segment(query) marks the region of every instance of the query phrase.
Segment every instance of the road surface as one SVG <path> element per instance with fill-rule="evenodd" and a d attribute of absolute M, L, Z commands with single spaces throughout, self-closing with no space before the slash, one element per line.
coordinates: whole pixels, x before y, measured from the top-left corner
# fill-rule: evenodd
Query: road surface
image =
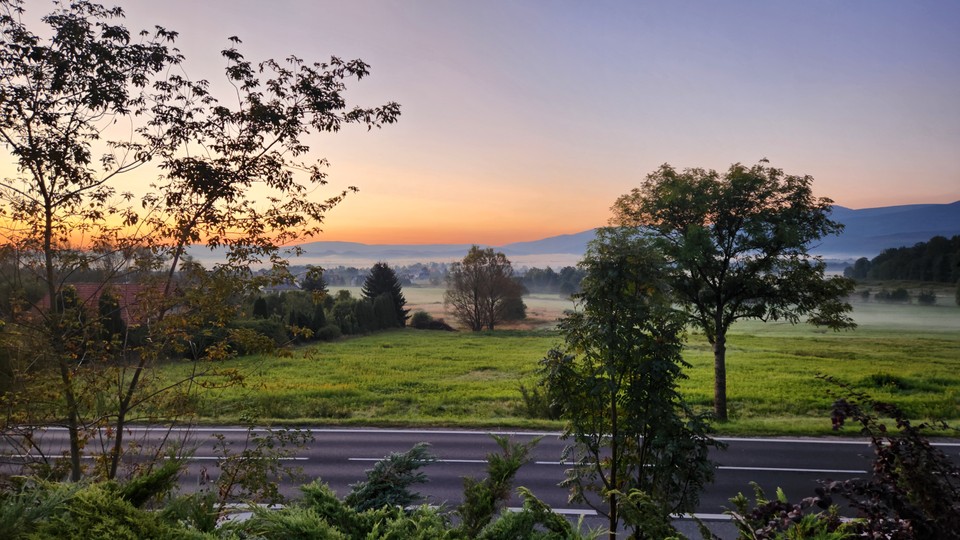
<path fill-rule="evenodd" d="M 289 459 L 288 463 L 302 468 L 307 480 L 320 479 L 342 496 L 348 493 L 350 484 L 363 480 L 364 474 L 376 461 L 393 452 L 404 452 L 419 442 L 426 442 L 439 461 L 424 468 L 430 482 L 414 488 L 425 496 L 426 503 L 451 507 L 460 503 L 464 476 L 483 477 L 487 454 L 499 450 L 489 432 L 466 430 L 440 430 L 312 428 L 313 442 Z M 726 450 L 712 452 L 711 457 L 718 465 L 715 482 L 706 489 L 697 512 L 700 517 L 710 520 L 725 520 L 723 512 L 730 507 L 729 498 L 740 492 L 752 497 L 751 482 L 756 482 L 772 497 L 779 486 L 793 501 L 811 496 L 820 479 L 840 480 L 868 476 L 873 452 L 867 440 L 830 438 L 721 438 L 728 446 Z M 556 432 L 497 431 L 514 441 L 523 442 L 541 438 L 531 454 L 531 461 L 518 472 L 515 485 L 526 487 L 550 506 L 564 513 L 593 515 L 591 508 L 568 503 L 566 491 L 557 485 L 564 477 L 565 465 L 559 461 L 565 443 Z M 213 480 L 216 476 L 216 456 L 213 450 L 214 433 L 224 434 L 238 449 L 246 436 L 246 428 L 206 427 L 175 434 L 187 437 L 188 445 L 196 449 L 181 483 L 187 489 L 200 485 L 201 470 Z M 46 448 L 64 447 L 65 431 L 55 430 L 42 435 Z M 935 443 L 953 458 L 960 458 L 960 443 L 953 441 Z M 158 436 L 162 431 L 136 427 L 135 436 Z M 282 491 L 289 496 L 297 496 L 296 485 L 284 485 Z M 515 498 L 508 504 L 519 507 L 522 502 Z"/>

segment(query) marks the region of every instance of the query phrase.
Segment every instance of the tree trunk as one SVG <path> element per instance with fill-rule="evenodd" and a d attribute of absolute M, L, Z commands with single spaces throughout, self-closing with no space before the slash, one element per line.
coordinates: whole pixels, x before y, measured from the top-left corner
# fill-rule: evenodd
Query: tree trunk
<path fill-rule="evenodd" d="M 81 456 L 82 450 L 80 439 L 80 420 L 79 405 L 74 390 L 74 385 L 71 371 L 72 367 L 70 360 L 66 357 L 66 345 L 58 328 L 50 326 L 54 354 L 57 355 L 57 362 L 63 387 L 63 393 L 67 410 L 67 426 L 70 449 L 71 481 L 76 482 L 80 481 L 82 476 Z M 57 314 L 57 294 L 60 290 L 56 281 L 53 240 L 53 208 L 44 190 L 45 195 L 43 245 L 46 284 L 49 297 L 48 312 L 51 321 L 60 321 L 61 315 Z"/>
<path fill-rule="evenodd" d="M 622 487 L 620 483 L 619 466 L 620 465 L 619 430 L 618 399 L 617 392 L 614 391 L 610 396 L 610 430 L 611 438 L 610 461 L 610 475 L 609 488 L 620 490 Z M 619 510 L 619 500 L 617 494 L 611 494 L 609 505 L 609 540 L 616 540 L 618 534 Z"/>
<path fill-rule="evenodd" d="M 715 395 L 714 402 L 714 415 L 716 420 L 720 421 L 724 421 L 728 420 L 727 409 L 726 378 L 725 362 L 726 342 L 725 332 L 718 332 L 713 345 L 715 378 L 714 391 Z"/>
<path fill-rule="evenodd" d="M 610 495 L 610 511 L 608 521 L 608 540 L 616 540 L 618 536 L 618 522 L 619 518 L 618 513 L 618 506 L 619 502 L 616 495 Z"/>
<path fill-rule="evenodd" d="M 72 377 L 70 373 L 71 367 L 63 352 L 59 352 L 58 362 L 67 410 L 67 425 L 70 449 L 71 481 L 78 482 L 82 479 L 82 470 L 81 461 L 82 449 L 80 441 L 80 431 L 79 408 L 76 397 L 74 393 Z"/>

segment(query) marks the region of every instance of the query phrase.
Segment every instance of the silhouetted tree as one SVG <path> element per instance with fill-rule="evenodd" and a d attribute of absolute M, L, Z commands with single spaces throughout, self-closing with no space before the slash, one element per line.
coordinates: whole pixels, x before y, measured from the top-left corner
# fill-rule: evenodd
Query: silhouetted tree
<path fill-rule="evenodd" d="M 502 317 L 504 321 L 518 321 L 526 318 L 526 306 L 522 298 L 523 295 L 527 294 L 527 290 L 521 283 L 517 282 L 517 287 L 512 290 L 510 295 L 505 298 L 503 304 Z"/>
<path fill-rule="evenodd" d="M 870 260 L 865 257 L 858 258 L 852 267 L 848 267 L 844 269 L 844 276 L 851 279 L 860 280 L 867 279 L 871 265 Z"/>
<path fill-rule="evenodd" d="M 402 287 L 396 273 L 385 262 L 378 262 L 372 268 L 361 289 L 362 295 L 372 303 L 382 294 L 387 294 L 391 296 L 395 311 L 396 326 L 404 327 L 407 319 L 409 310 L 405 308 L 406 300 L 402 292 Z"/>
<path fill-rule="evenodd" d="M 252 312 L 253 318 L 259 318 L 264 319 L 269 317 L 269 313 L 266 300 L 262 296 L 258 296 L 254 302 Z"/>
<path fill-rule="evenodd" d="M 112 290 L 108 289 L 101 294 L 98 300 L 98 312 L 104 338 L 110 340 L 117 336 L 122 336 L 127 332 L 127 327 L 122 316 L 120 301 L 116 293 Z"/>

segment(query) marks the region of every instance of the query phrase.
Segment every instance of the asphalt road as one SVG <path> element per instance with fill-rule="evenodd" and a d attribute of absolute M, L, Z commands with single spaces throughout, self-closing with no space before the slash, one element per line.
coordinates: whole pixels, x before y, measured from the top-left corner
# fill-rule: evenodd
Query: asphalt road
<path fill-rule="evenodd" d="M 416 487 L 429 504 L 456 506 L 460 500 L 464 476 L 483 477 L 487 454 L 498 451 L 498 447 L 488 432 L 455 430 L 343 429 L 312 428 L 313 442 L 289 460 L 289 464 L 302 468 L 307 480 L 320 479 L 342 496 L 349 492 L 351 484 L 364 479 L 366 471 L 378 460 L 393 452 L 404 452 L 419 442 L 426 442 L 439 461 L 424 468 L 430 482 Z M 716 480 L 703 494 L 697 514 L 705 519 L 724 519 L 723 511 L 730 507 L 729 498 L 740 492 L 752 497 L 751 481 L 758 483 L 772 497 L 779 486 L 793 501 L 810 496 L 820 479 L 840 480 L 868 476 L 873 452 L 866 440 L 826 438 L 721 438 L 729 446 L 726 450 L 714 452 L 711 457 L 718 465 Z M 592 514 L 592 509 L 567 502 L 567 491 L 556 485 L 564 478 L 565 466 L 559 461 L 565 442 L 555 433 L 515 432 L 496 432 L 518 442 L 540 437 L 528 464 L 520 469 L 515 485 L 528 487 L 534 494 L 557 510 L 571 514 Z M 214 433 L 225 434 L 235 451 L 242 446 L 247 431 L 243 428 L 216 427 L 191 430 L 187 445 L 195 448 L 192 461 L 181 481 L 186 490 L 200 484 L 201 470 L 214 479 L 217 473 L 213 449 Z M 43 435 L 44 445 L 50 448 L 62 445 L 66 433 L 54 430 Z M 938 447 L 960 461 L 960 442 L 937 442 Z M 297 495 L 296 485 L 284 485 L 283 492 L 289 496 Z M 522 502 L 515 498 L 508 504 L 519 507 Z"/>

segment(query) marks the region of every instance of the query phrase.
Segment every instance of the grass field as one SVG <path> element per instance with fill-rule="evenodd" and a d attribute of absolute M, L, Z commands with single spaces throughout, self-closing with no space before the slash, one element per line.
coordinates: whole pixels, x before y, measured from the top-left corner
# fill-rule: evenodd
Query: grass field
<path fill-rule="evenodd" d="M 211 422 L 232 422 L 247 414 L 269 423 L 443 426 L 557 429 L 560 423 L 524 417 L 519 385 L 536 386 L 536 365 L 550 347 L 559 343 L 561 336 L 548 329 L 498 330 L 491 333 L 447 333 L 406 329 L 294 349 L 289 356 L 249 357 L 231 360 L 230 364 L 251 376 L 247 387 L 225 390 L 202 403 L 202 415 Z M 881 400 L 897 403 L 913 418 L 943 418 L 955 425 L 960 421 L 960 307 L 943 305 L 934 306 L 898 305 L 871 303 L 856 304 L 854 315 L 861 327 L 852 332 L 832 333 L 806 325 L 747 322 L 736 325 L 728 339 L 728 396 L 731 420 L 716 427 L 725 434 L 821 434 L 830 432 L 829 407 L 833 400 L 825 384 L 814 377 L 817 372 L 832 375 Z M 712 398 L 712 352 L 702 334 L 690 333 L 684 357 L 692 364 L 681 390 L 696 407 L 709 410 Z M 544 297 L 528 303 L 539 322 L 526 327 L 549 327 L 570 302 Z M 438 301 L 442 310 L 442 299 L 434 290 L 404 290 L 410 304 L 435 307 Z M 187 368 L 183 365 L 170 365 L 170 374 Z"/>

